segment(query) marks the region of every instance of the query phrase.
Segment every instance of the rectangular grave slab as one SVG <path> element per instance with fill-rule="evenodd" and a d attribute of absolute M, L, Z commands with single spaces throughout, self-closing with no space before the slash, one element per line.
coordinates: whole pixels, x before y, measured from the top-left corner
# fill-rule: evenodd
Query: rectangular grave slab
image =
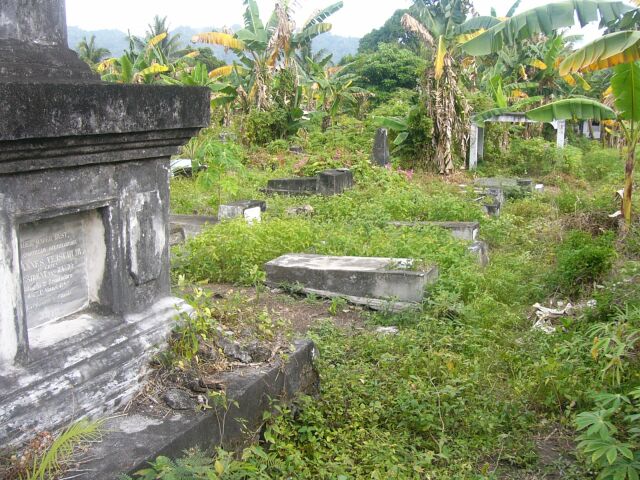
<path fill-rule="evenodd" d="M 209 92 L 204 88 L 160 87 L 145 85 L 104 84 L 67 46 L 64 0 L 33 1 L 3 0 L 0 7 L 0 234 L 0 446 L 20 443 L 37 431 L 56 429 L 84 415 L 104 414 L 129 398 L 146 372 L 146 364 L 171 329 L 184 302 L 171 295 L 169 276 L 169 158 L 209 121 Z"/>
<path fill-rule="evenodd" d="M 353 187 L 353 175 L 351 171 L 347 169 L 334 169 L 324 171 L 313 177 L 304 177 L 280 179 L 272 179 L 268 181 L 267 187 L 264 191 L 271 194 L 296 195 L 312 195 L 316 194 L 327 195 L 342 194 L 345 190 Z"/>
<path fill-rule="evenodd" d="M 312 195 L 316 193 L 317 189 L 317 177 L 303 177 L 299 178 L 275 179 L 269 180 L 265 192 L 271 194 L 294 195 Z"/>
<path fill-rule="evenodd" d="M 479 234 L 479 230 L 480 226 L 479 222 L 457 222 L 453 221 L 449 222 L 427 221 L 408 222 L 406 221 L 395 221 L 390 223 L 390 225 L 401 227 L 409 227 L 432 226 L 449 230 L 454 237 L 460 240 L 467 241 L 472 241 L 476 240 Z"/>
<path fill-rule="evenodd" d="M 523 178 L 513 178 L 491 177 L 484 177 L 482 178 L 477 178 L 474 183 L 475 187 L 481 190 L 489 189 L 502 190 L 507 197 L 512 197 L 521 195 L 524 193 L 532 193 L 534 186 L 533 179 Z"/>
<path fill-rule="evenodd" d="M 422 302 L 426 288 L 437 280 L 439 269 L 435 266 L 427 266 L 418 270 L 412 270 L 413 260 L 373 257 L 342 257 L 307 254 L 287 254 L 265 264 L 268 285 L 275 287 L 283 285 L 297 286 L 306 292 L 328 297 L 343 297 L 353 303 L 360 304 L 376 309 L 401 310 Z"/>

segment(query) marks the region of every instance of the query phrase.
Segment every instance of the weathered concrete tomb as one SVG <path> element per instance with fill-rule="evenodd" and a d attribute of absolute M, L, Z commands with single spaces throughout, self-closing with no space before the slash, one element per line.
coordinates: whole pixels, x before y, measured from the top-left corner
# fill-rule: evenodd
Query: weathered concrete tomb
<path fill-rule="evenodd" d="M 478 239 L 480 227 L 479 222 L 464 222 L 450 221 L 446 222 L 428 221 L 418 221 L 414 222 L 402 221 L 394 221 L 389 224 L 398 227 L 407 227 L 412 228 L 428 226 L 446 229 L 451 232 L 452 236 L 457 239 L 467 242 L 471 242 L 467 250 L 472 254 L 477 257 L 478 261 L 482 266 L 486 266 L 489 262 L 488 250 L 488 246 L 485 242 Z"/>
<path fill-rule="evenodd" d="M 354 183 L 353 178 L 353 173 L 348 169 L 333 169 L 324 171 L 313 177 L 303 177 L 276 179 L 269 180 L 265 192 L 273 194 L 296 195 L 312 195 L 316 194 L 329 196 L 343 193 L 345 190 L 353 188 Z"/>
<path fill-rule="evenodd" d="M 267 205 L 265 201 L 259 200 L 246 200 L 234 202 L 219 205 L 218 216 L 219 220 L 236 218 L 241 217 L 245 218 L 249 222 L 261 219 L 261 212 L 266 211 Z"/>
<path fill-rule="evenodd" d="M 283 285 L 296 286 L 306 293 L 311 293 L 326 297 L 342 297 L 353 303 L 367 306 L 374 309 L 402 310 L 421 302 L 424 296 L 426 287 L 438 279 L 438 269 L 435 265 L 414 269 L 414 261 L 410 259 L 402 259 L 371 257 L 342 257 L 307 254 L 287 254 L 265 264 L 267 285 L 274 287 Z"/>
<path fill-rule="evenodd" d="M 532 192 L 534 187 L 533 180 L 528 178 L 513 178 L 491 177 L 482 177 L 476 179 L 474 182 L 475 187 L 479 189 L 501 189 L 507 196 L 516 195 L 523 193 Z"/>
<path fill-rule="evenodd" d="M 155 345 L 162 343 L 182 302 L 169 293 L 169 157 L 209 121 L 209 94 L 206 89 L 103 84 L 67 45 L 64 0 L 3 0 L 0 4 L 0 284 L 0 446 L 20 442 L 37 431 L 54 429 L 82 416 L 108 412 L 129 397 L 136 388 Z"/>
<path fill-rule="evenodd" d="M 394 221 L 389 223 L 391 225 L 401 227 L 409 227 L 432 226 L 445 229 L 451 232 L 453 237 L 464 241 L 473 241 L 477 239 L 479 232 L 480 226 L 479 222 L 464 222 L 450 221 L 446 222 L 430 221 L 417 221 L 413 222 L 405 221 Z"/>
<path fill-rule="evenodd" d="M 205 226 L 218 223 L 218 218 L 214 216 L 202 215 L 184 215 L 170 214 L 169 218 L 170 224 L 170 245 L 172 246 L 182 244 L 188 239 L 198 235 L 202 231 Z"/>
<path fill-rule="evenodd" d="M 186 449 L 197 448 L 204 451 L 214 451 L 216 447 L 222 446 L 228 450 L 240 451 L 250 443 L 256 441 L 264 421 L 263 413 L 271 409 L 274 401 L 291 402 L 300 392 L 315 396 L 320 388 L 318 374 L 313 365 L 317 350 L 310 340 L 293 341 L 292 349 L 286 355 L 272 363 L 248 366 L 215 374 L 209 381 L 224 387 L 229 409 L 212 403 L 211 408 L 206 410 L 197 410 L 192 406 L 185 409 L 169 412 L 132 409 L 126 413 L 109 418 L 104 426 L 105 433 L 101 441 L 91 445 L 88 451 L 81 452 L 80 469 L 67 472 L 67 478 L 87 480 L 112 480 L 119 477 L 117 473 L 133 473 L 147 467 L 149 462 L 161 455 L 172 457 L 181 456 Z M 197 400 L 187 397 L 194 405 Z M 177 390 L 185 395 L 185 390 Z"/>

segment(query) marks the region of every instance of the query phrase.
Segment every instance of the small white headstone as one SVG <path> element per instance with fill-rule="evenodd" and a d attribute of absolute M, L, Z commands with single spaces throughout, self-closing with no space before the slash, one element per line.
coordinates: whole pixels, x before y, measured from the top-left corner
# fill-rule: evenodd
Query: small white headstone
<path fill-rule="evenodd" d="M 251 208 L 244 210 L 244 217 L 248 224 L 253 224 L 254 222 L 258 222 L 258 224 L 261 220 L 261 208 L 259 207 L 253 207 L 255 208 Z"/>
<path fill-rule="evenodd" d="M 544 193 L 544 184 L 536 184 L 534 188 L 535 192 L 540 193 Z"/>

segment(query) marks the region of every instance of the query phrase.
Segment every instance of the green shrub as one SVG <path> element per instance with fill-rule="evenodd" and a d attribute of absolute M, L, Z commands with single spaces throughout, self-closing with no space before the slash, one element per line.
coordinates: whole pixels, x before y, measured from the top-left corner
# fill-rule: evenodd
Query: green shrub
<path fill-rule="evenodd" d="M 601 279 L 610 270 L 616 255 L 613 242 L 614 238 L 613 234 L 605 234 L 593 237 L 587 233 L 575 230 L 570 232 L 557 249 L 556 268 L 555 272 L 552 276 L 552 283 L 565 293 L 572 295 L 578 294 L 583 287 Z"/>
<path fill-rule="evenodd" d="M 422 163 L 418 160 L 425 159 L 429 154 L 431 145 L 433 128 L 433 120 L 428 116 L 425 101 L 419 101 L 418 107 L 411 109 L 408 116 L 408 137 L 402 146 L 401 155 L 405 161 L 410 161 L 411 166 Z"/>
<path fill-rule="evenodd" d="M 271 110 L 253 110 L 246 116 L 245 137 L 248 144 L 253 145 L 265 146 L 274 140 L 281 139 L 287 134 L 288 128 L 288 114 L 286 110 L 282 108 L 274 108 Z"/>
<path fill-rule="evenodd" d="M 621 181 L 624 177 L 624 162 L 621 157 L 619 150 L 606 148 L 595 148 L 584 155 L 583 161 L 584 165 L 585 178 L 592 182 L 602 182 Z"/>
<path fill-rule="evenodd" d="M 561 172 L 580 178 L 584 176 L 583 152 L 579 148 L 568 145 L 560 150 L 559 163 L 557 166 Z"/>
<path fill-rule="evenodd" d="M 266 145 L 267 152 L 271 154 L 275 154 L 287 152 L 289 148 L 289 141 L 282 139 L 272 141 Z"/>

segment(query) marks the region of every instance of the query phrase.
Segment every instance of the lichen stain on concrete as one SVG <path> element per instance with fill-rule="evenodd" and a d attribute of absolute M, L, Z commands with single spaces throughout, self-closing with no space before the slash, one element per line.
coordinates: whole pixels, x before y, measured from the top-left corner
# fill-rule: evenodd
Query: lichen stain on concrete
<path fill-rule="evenodd" d="M 136 414 L 130 416 L 124 417 L 116 420 L 114 427 L 124 433 L 129 434 L 137 433 L 145 430 L 149 427 L 159 425 L 163 423 L 161 420 L 148 417 Z"/>

